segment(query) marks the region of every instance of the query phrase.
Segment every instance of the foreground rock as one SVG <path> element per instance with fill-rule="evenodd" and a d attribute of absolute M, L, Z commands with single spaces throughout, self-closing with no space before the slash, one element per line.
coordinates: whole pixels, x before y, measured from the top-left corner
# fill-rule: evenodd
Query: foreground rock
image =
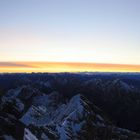
<path fill-rule="evenodd" d="M 51 139 L 58 140 L 91 140 L 117 140 L 121 139 L 123 140 L 136 139 L 140 139 L 140 135 L 125 129 L 123 129 L 116 127 L 107 119 L 103 113 L 99 108 L 92 104 L 84 97 L 79 94 L 75 96 L 69 101 L 65 104 L 61 104 L 63 103 L 57 101 L 58 105 L 54 105 L 56 104 L 56 100 L 55 99 L 51 97 L 60 96 L 56 93 L 52 93 L 52 94 L 44 96 L 42 96 L 42 100 L 44 100 L 44 102 L 39 102 L 41 101 L 41 97 L 35 99 L 34 106 L 32 106 L 29 109 L 21 119 L 22 122 L 25 123 L 26 127 L 25 131 L 29 132 L 23 136 L 26 137 L 31 137 L 31 135 L 35 136 L 38 140 L 47 140 Z M 52 108 L 51 104 L 54 104 Z"/>

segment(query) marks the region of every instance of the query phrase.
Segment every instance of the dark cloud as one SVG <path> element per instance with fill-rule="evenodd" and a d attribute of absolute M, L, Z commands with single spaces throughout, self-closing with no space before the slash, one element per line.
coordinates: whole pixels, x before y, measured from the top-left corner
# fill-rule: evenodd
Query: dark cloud
<path fill-rule="evenodd" d="M 0 67 L 32 67 L 29 65 L 18 62 L 0 62 Z"/>

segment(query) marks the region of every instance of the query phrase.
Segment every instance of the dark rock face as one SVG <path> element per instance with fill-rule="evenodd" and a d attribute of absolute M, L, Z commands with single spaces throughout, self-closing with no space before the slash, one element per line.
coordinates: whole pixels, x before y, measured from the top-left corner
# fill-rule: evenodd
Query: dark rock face
<path fill-rule="evenodd" d="M 135 139 L 136 140 L 140 139 L 140 119 L 140 75 L 138 74 L 107 74 L 90 73 L 72 74 L 63 73 L 61 74 L 24 74 L 6 75 L 7 83 L 9 83 L 8 78 L 9 75 L 11 86 L 4 86 L 5 90 L 2 92 L 7 91 L 1 95 L 0 112 L 0 139 L 15 139 L 19 140 L 23 138 L 24 127 L 28 129 L 39 139 L 48 140 L 46 139 L 74 140 L 114 140 L 131 140 Z M 5 77 L 0 75 L 0 79 Z"/>
<path fill-rule="evenodd" d="M 90 84 L 91 85 L 86 86 L 82 86 L 86 88 L 82 90 L 84 91 L 84 92 L 87 97 L 99 107 L 107 113 L 115 120 L 117 125 L 124 128 L 131 129 L 134 131 L 138 131 L 140 130 L 138 127 L 139 123 L 138 119 L 140 116 L 140 107 L 139 109 L 140 103 L 140 90 L 131 85 L 128 84 L 117 79 L 118 80 L 108 81 L 104 83 L 103 81 L 96 79 L 98 80 L 96 81 L 95 79 L 93 84 L 92 80 Z M 92 88 L 88 88 L 88 86 L 92 86 L 90 87 Z"/>

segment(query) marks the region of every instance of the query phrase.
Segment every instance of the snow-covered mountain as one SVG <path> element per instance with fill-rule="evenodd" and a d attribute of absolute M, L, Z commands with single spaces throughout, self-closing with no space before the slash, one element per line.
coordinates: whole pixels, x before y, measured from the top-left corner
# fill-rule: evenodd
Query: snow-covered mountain
<path fill-rule="evenodd" d="M 102 74 L 103 78 L 101 78 L 98 76 L 95 78 L 96 75 L 88 74 L 65 74 L 41 74 L 25 75 L 20 75 L 20 80 L 16 81 L 17 86 L 13 86 L 13 88 L 9 88 L 6 92 L 0 99 L 0 124 L 1 122 L 0 131 L 0 139 L 14 139 L 18 140 L 22 139 L 28 133 L 40 140 L 120 140 L 139 140 L 140 138 L 139 132 L 140 128 L 139 120 L 140 116 L 140 94 L 138 86 L 138 83 L 135 82 L 137 86 L 130 81 L 129 74 L 126 79 L 112 78 L 106 79 L 105 77 L 111 74 Z M 129 82 L 126 80 L 129 79 Z"/>
<path fill-rule="evenodd" d="M 89 102 L 86 98 L 79 94 L 73 97 L 65 104 L 60 103 L 60 104 L 54 107 L 50 107 L 50 103 L 57 102 L 51 98 L 55 94 L 57 96 L 59 95 L 55 93 L 51 93 L 50 95 L 42 97 L 43 103 L 38 97 L 38 102 L 35 107 L 31 106 L 29 109 L 21 119 L 22 122 L 26 125 L 28 130 L 32 132 L 38 139 L 47 140 L 51 139 L 68 140 L 81 140 L 90 139 L 88 140 L 97 139 L 112 139 L 116 140 L 126 138 L 124 139 L 128 139 L 132 137 L 135 138 L 140 138 L 140 135 L 137 134 L 128 130 L 119 128 L 114 126 L 104 115 L 102 111 L 97 107 Z"/>

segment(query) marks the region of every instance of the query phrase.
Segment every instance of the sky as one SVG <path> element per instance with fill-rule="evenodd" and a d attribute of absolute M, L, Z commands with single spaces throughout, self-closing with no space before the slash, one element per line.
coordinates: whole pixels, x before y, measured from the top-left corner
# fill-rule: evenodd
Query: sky
<path fill-rule="evenodd" d="M 140 17 L 140 0 L 0 0 L 0 63 L 1 71 L 6 71 L 5 67 L 12 71 L 11 66 L 14 62 L 18 62 L 18 69 L 23 63 L 27 62 L 31 64 L 31 62 L 52 62 L 62 62 L 66 65 L 70 65 L 74 63 L 78 63 L 83 65 L 91 63 L 96 64 L 101 64 L 103 69 L 108 71 L 110 67 L 107 65 L 108 70 L 104 68 L 104 64 L 112 64 L 113 68 L 115 63 L 117 67 L 116 71 L 119 71 L 118 67 L 122 67 L 123 64 L 133 68 L 133 71 L 139 71 L 135 66 L 139 67 L 140 65 Z M 126 71 L 131 71 L 132 69 L 127 68 Z M 84 70 L 89 70 L 85 65 Z M 47 67 L 46 63 L 43 63 L 45 67 Z"/>

